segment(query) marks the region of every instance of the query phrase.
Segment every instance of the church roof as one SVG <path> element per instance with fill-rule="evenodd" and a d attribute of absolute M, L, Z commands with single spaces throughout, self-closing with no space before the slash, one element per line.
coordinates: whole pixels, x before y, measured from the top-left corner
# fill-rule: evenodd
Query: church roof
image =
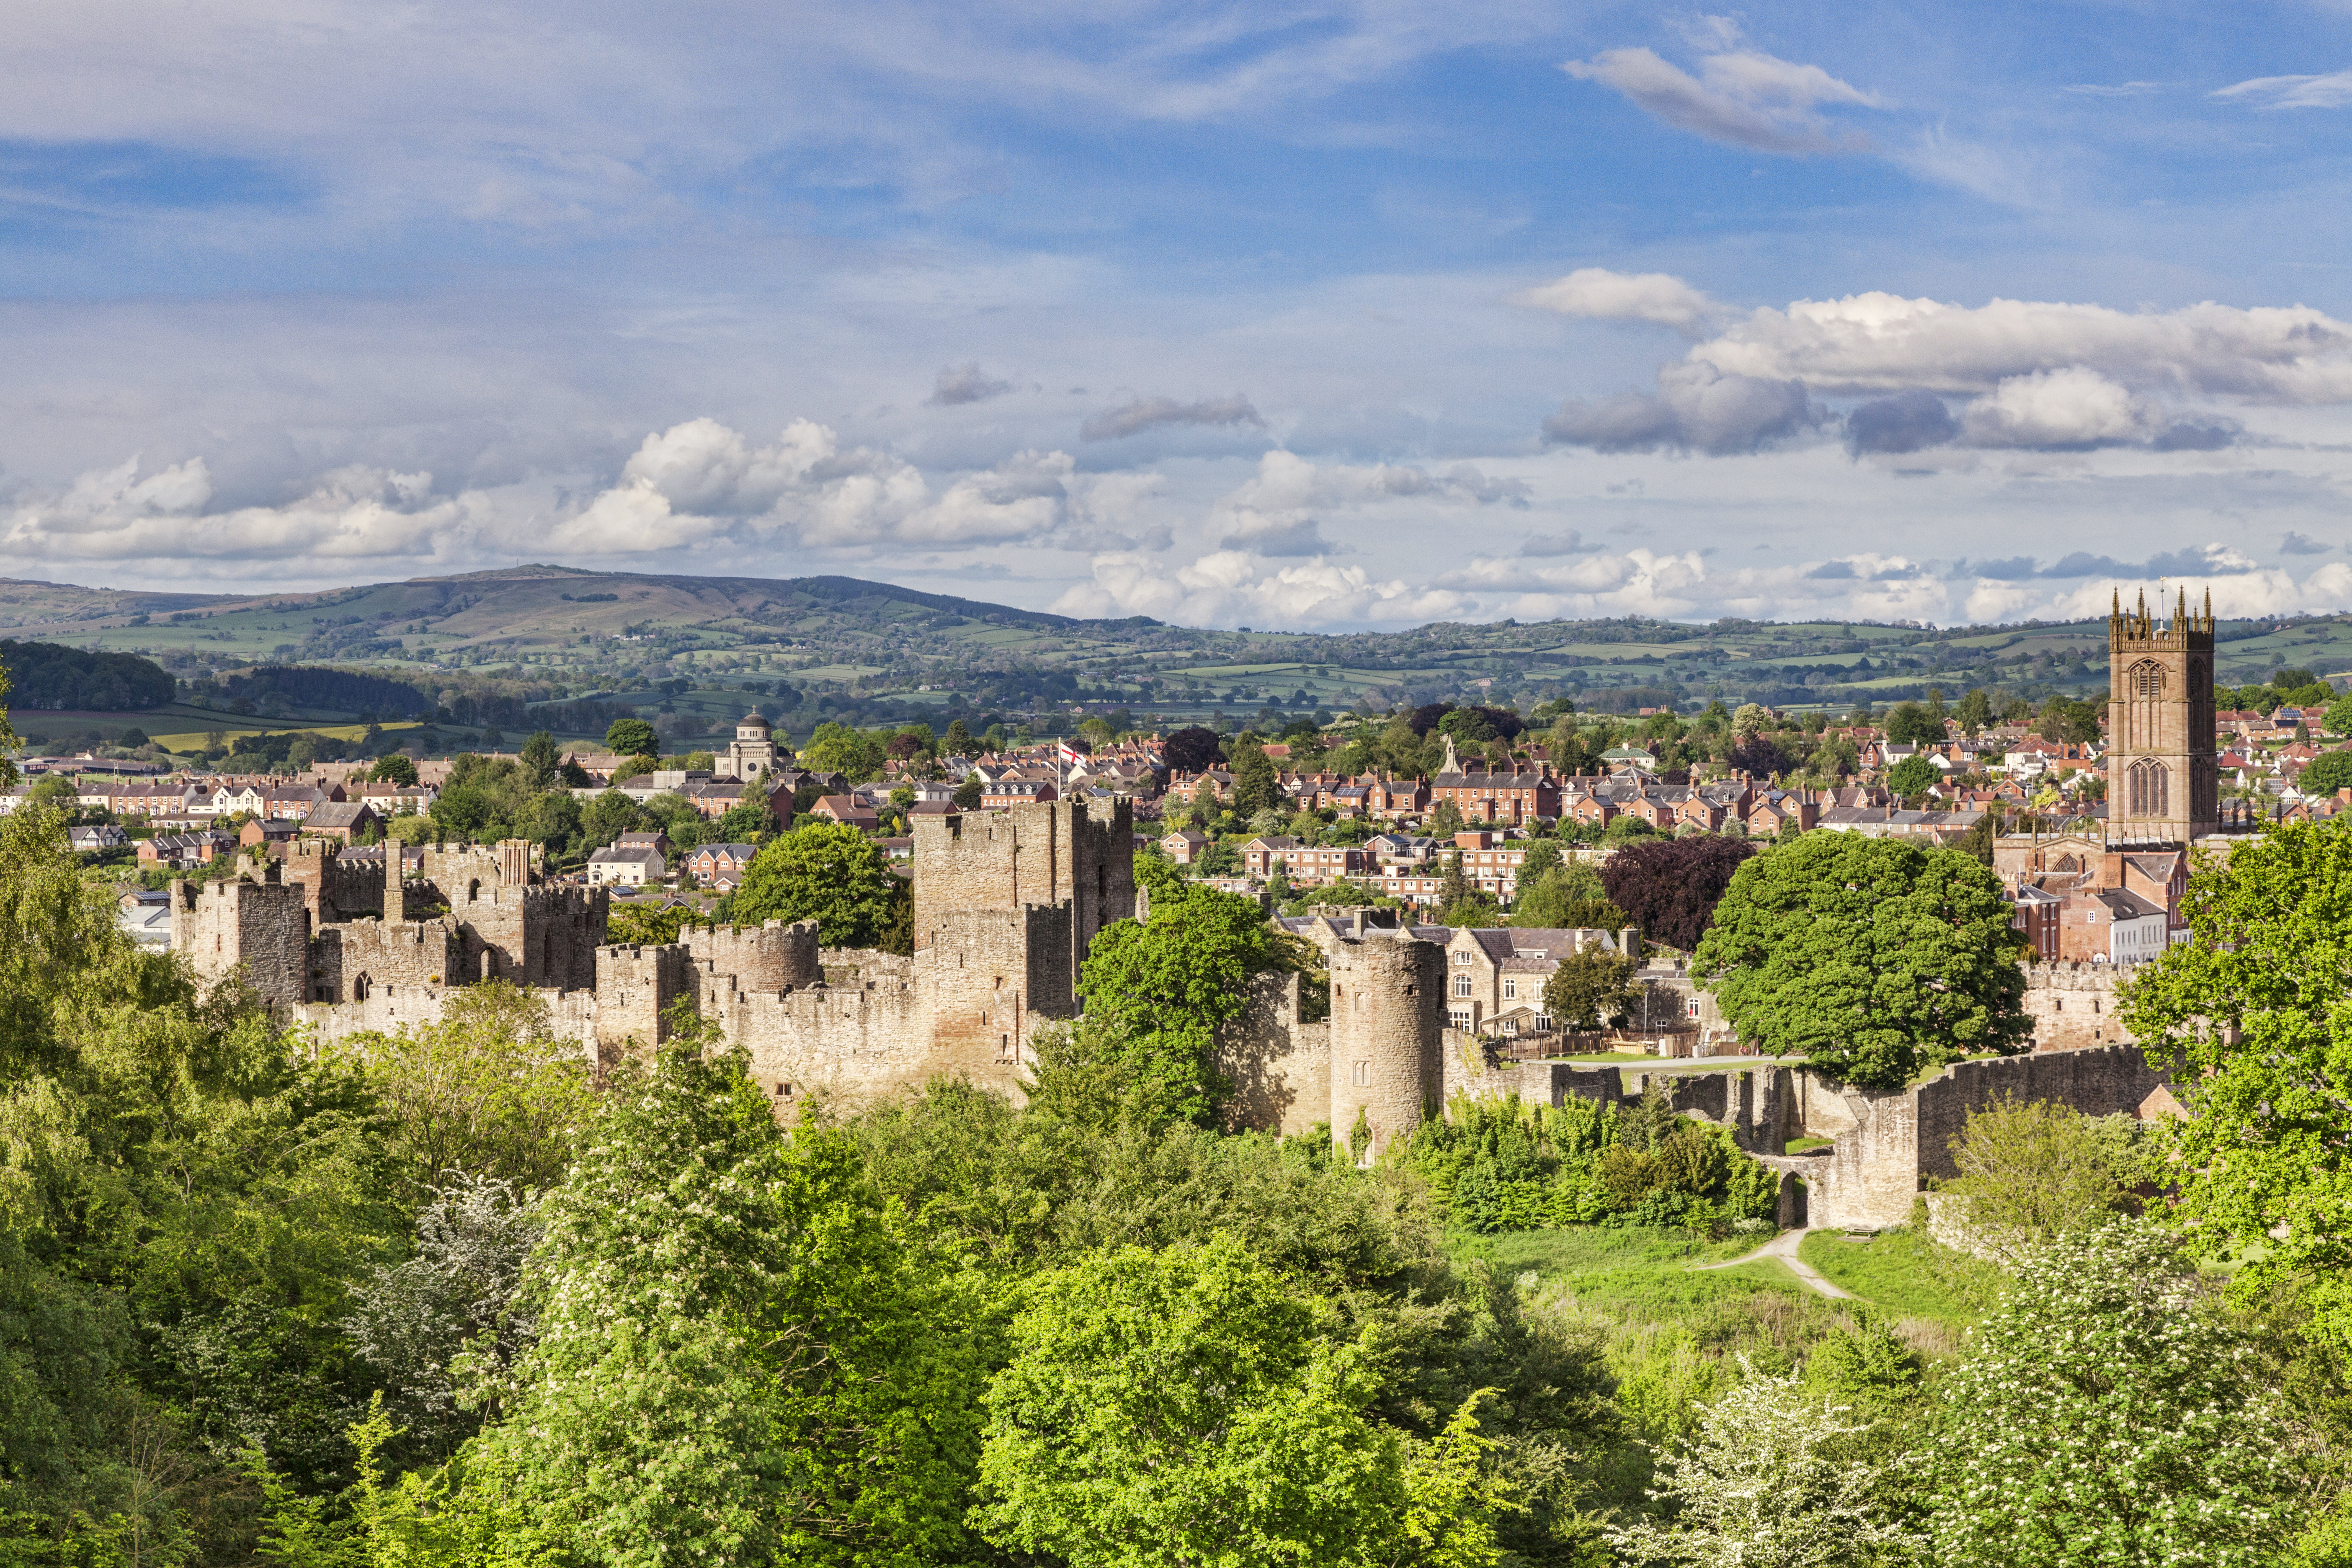
<path fill-rule="evenodd" d="M 755 707 L 739 721 L 739 727 L 757 726 L 762 729 L 772 729 L 772 727 Z"/>

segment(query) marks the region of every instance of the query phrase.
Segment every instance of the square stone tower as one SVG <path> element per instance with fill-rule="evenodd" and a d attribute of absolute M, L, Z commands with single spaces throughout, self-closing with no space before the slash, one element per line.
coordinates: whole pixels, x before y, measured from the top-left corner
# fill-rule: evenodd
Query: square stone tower
<path fill-rule="evenodd" d="M 2168 624 L 2149 614 L 2143 595 L 2135 611 L 2123 612 L 2117 593 L 2109 623 L 2111 679 L 2107 764 L 2107 837 L 2110 844 L 2183 845 L 2217 830 L 2220 820 L 2215 725 L 2214 624 L 2209 590 L 2202 613 L 2191 612 L 2182 592 Z"/>

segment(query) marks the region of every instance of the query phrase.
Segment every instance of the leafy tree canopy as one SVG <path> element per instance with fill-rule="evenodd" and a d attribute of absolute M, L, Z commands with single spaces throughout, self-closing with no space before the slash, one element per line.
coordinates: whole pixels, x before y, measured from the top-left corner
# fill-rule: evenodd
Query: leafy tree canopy
<path fill-rule="evenodd" d="M 1914 755 L 1898 763 L 1889 771 L 1887 780 L 1889 789 L 1898 796 L 1909 798 L 1924 795 L 1942 776 L 1937 769 L 1923 756 Z"/>
<path fill-rule="evenodd" d="M 1662 839 L 1626 847 L 1609 858 L 1600 873 L 1609 900 L 1630 914 L 1647 938 L 1686 952 L 1696 948 L 1717 902 L 1744 862 L 1757 852 L 1751 843 L 1709 835 L 1679 839 Z"/>
<path fill-rule="evenodd" d="M 1801 1055 L 1841 1080 L 1869 1088 L 1895 1088 L 1966 1053 L 2021 1049 L 2029 1026 L 2021 1005 L 2024 980 L 2007 905 L 1994 872 L 1964 853 L 1818 831 L 1772 847 L 1739 866 L 1696 947 L 1692 973 L 1717 994 L 1727 1017 L 1742 1035 L 1779 1055 Z"/>
<path fill-rule="evenodd" d="M 818 921 L 821 942 L 827 947 L 866 948 L 874 946 L 890 922 L 903 886 L 874 842 L 852 826 L 812 818 L 762 845 L 733 898 L 732 917 L 743 925 L 772 920 Z"/>
<path fill-rule="evenodd" d="M 625 718 L 613 721 L 605 732 L 604 742 L 607 750 L 625 757 L 656 754 L 659 750 L 659 736 L 651 721 L 636 718 Z"/>
<path fill-rule="evenodd" d="M 393 752 L 381 757 L 369 771 L 368 776 L 373 782 L 390 783 L 414 788 L 420 781 L 415 761 L 404 753 Z"/>
<path fill-rule="evenodd" d="M 1012 1329 L 1013 1359 L 988 1388 L 979 1529 L 999 1546 L 1090 1568 L 1159 1568 L 1167 1563 L 1379 1563 L 1406 1504 L 1397 1437 L 1367 1417 L 1375 1386 L 1319 1303 L 1293 1288 L 1229 1237 L 1157 1253 L 1133 1247 L 1097 1256 L 1038 1281 Z"/>
<path fill-rule="evenodd" d="M 2021 1263 L 2014 1287 L 1944 1386 L 1945 1426 L 1937 1447 L 1933 1500 L 1935 1560 L 1957 1568 L 2069 1568 L 2084 1563 L 2200 1563 L 2219 1568 L 2251 1568 L 2284 1563 L 2298 1514 L 2283 1409 L 2247 1334 L 2222 1320 L 2170 1235 L 2128 1222 L 2063 1237 Z"/>
<path fill-rule="evenodd" d="M 1595 946 L 1563 959 L 1545 984 L 1544 1004 L 1557 1027 L 1573 1030 L 1595 1030 L 1623 1014 L 1639 994 L 1633 983 L 1634 963 L 1631 960 Z"/>
<path fill-rule="evenodd" d="M 2235 847 L 2226 861 L 2202 860 L 2183 904 L 2192 941 L 2170 948 L 2121 987 L 2120 1017 L 2156 1064 L 2166 1067 L 2192 1117 L 2180 1132 L 2183 1210 L 2213 1233 L 2256 1245 L 2240 1274 L 2249 1287 L 2270 1284 L 2304 1289 L 2313 1305 L 2315 1333 L 2352 1349 L 2352 956 L 2344 937 L 2352 928 L 2352 823 L 2338 821 L 2277 825 Z"/>
<path fill-rule="evenodd" d="M 2306 795 L 2330 795 L 2342 788 L 2352 785 L 2352 752 L 2332 751 L 2321 754 L 2305 766 L 2298 780 L 2298 788 Z"/>

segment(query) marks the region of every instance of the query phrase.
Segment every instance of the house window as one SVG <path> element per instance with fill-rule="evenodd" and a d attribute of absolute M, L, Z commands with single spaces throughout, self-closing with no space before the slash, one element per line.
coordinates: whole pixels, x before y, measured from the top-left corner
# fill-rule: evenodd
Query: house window
<path fill-rule="evenodd" d="M 1449 1013 L 1449 1026 L 1459 1031 L 1468 1031 L 1472 1026 L 1472 1014 L 1466 1010 L 1455 1010 Z"/>
<path fill-rule="evenodd" d="M 1549 1033 L 1553 1027 L 1553 1022 L 1548 1015 L 1537 1015 L 1532 1026 L 1538 1033 Z"/>
<path fill-rule="evenodd" d="M 1502 982 L 1502 995 L 1507 999 L 1516 999 L 1517 995 L 1517 980 L 1507 978 Z"/>
<path fill-rule="evenodd" d="M 1701 1005 L 1697 998 L 1694 997 L 1687 1001 L 1686 1007 L 1686 1016 L 1692 1019 L 1696 1019 L 1700 1016 L 1701 1009 Z"/>
<path fill-rule="evenodd" d="M 1453 994 L 1457 997 L 1468 997 L 1472 995 L 1472 978 L 1465 974 L 1454 976 Z"/>
<path fill-rule="evenodd" d="M 1454 956 L 1454 962 L 1458 965 L 1468 965 L 1472 961 L 1472 956 L 1470 952 L 1466 948 L 1456 951 Z"/>

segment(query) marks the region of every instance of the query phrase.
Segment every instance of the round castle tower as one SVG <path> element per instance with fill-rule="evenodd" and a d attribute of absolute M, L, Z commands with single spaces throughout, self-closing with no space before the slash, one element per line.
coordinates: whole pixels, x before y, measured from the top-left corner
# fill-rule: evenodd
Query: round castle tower
<path fill-rule="evenodd" d="M 1330 1124 L 1335 1144 L 1367 1163 L 1417 1126 L 1442 1086 L 1441 1034 L 1444 1019 L 1444 950 L 1411 935 L 1369 934 L 1335 941 L 1327 948 L 1330 983 Z"/>

